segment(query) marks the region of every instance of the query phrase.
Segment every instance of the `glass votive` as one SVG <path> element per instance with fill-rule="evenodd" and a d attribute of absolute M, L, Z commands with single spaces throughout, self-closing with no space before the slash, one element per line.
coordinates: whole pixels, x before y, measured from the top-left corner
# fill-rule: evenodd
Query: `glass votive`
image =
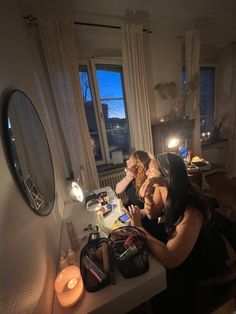
<path fill-rule="evenodd" d="M 83 286 L 83 282 L 81 276 L 80 269 L 76 266 L 72 265 L 65 268 L 59 273 L 55 281 L 55 289 L 58 301 L 63 307 L 67 307 L 72 306 L 76 303 L 78 302 L 82 295 L 84 289 Z"/>

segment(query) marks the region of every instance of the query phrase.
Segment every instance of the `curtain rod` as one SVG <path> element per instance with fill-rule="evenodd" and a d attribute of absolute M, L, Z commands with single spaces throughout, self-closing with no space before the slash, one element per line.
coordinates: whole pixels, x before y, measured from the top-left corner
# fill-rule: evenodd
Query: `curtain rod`
<path fill-rule="evenodd" d="M 90 26 L 99 27 L 110 28 L 117 29 L 121 29 L 121 27 L 119 26 L 110 25 L 100 24 L 87 23 L 81 22 L 74 22 L 75 25 L 81 25 Z"/>
<path fill-rule="evenodd" d="M 74 22 L 75 25 L 81 25 L 90 26 L 101 27 L 110 28 L 121 29 L 121 26 L 110 25 L 104 24 L 87 23 L 79 22 Z M 146 32 L 148 34 L 152 34 L 152 32 L 149 28 L 145 28 L 144 27 L 143 32 Z"/>
<path fill-rule="evenodd" d="M 121 29 L 121 26 L 108 25 L 102 24 L 87 23 L 79 22 L 74 22 L 75 25 L 83 25 L 88 26 L 101 27 L 108 28 L 117 29 Z M 149 29 L 144 29 L 142 30 L 148 34 L 152 33 L 153 32 Z"/>
<path fill-rule="evenodd" d="M 72 22 L 76 25 L 83 25 L 87 26 L 100 27 L 116 29 L 121 29 L 121 26 L 108 25 L 104 24 L 87 23 L 81 22 Z M 23 19 L 27 20 L 27 22 L 31 23 L 35 23 L 37 22 L 37 18 L 29 14 L 30 15 L 24 16 L 23 15 Z M 152 32 L 148 27 L 147 29 L 144 29 L 142 30 L 148 34 L 151 34 Z"/>

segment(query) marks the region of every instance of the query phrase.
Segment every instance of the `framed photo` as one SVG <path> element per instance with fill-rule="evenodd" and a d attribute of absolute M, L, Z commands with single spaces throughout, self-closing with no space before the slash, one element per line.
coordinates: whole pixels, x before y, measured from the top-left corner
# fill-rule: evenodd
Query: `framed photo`
<path fill-rule="evenodd" d="M 33 180 L 28 174 L 27 176 L 24 180 L 24 183 L 31 202 L 31 206 L 35 208 L 37 211 L 44 203 L 44 201 L 42 196 L 36 185 Z"/>

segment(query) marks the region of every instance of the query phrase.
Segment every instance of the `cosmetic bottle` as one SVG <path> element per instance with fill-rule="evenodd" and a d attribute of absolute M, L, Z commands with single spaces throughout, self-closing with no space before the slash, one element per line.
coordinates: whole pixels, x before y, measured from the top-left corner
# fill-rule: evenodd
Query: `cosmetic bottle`
<path fill-rule="evenodd" d="M 108 249 L 107 245 L 108 244 L 104 243 L 102 245 L 102 252 L 103 268 L 104 272 L 108 274 L 110 270 L 109 260 Z"/>
<path fill-rule="evenodd" d="M 121 254 L 118 258 L 120 261 L 125 261 L 127 260 L 132 256 L 138 253 L 139 251 L 137 247 L 136 248 L 135 244 L 132 244 L 128 249 Z"/>
<path fill-rule="evenodd" d="M 75 252 L 79 247 L 79 243 L 74 227 L 72 222 L 71 219 L 68 219 L 66 223 L 67 230 L 71 245 L 71 247 Z"/>
<path fill-rule="evenodd" d="M 101 231 L 105 229 L 104 220 L 103 213 L 100 211 L 98 211 L 97 214 L 97 219 L 99 228 Z"/>
<path fill-rule="evenodd" d="M 83 255 L 82 262 L 83 264 L 91 274 L 93 274 L 96 279 L 100 282 L 101 282 L 107 278 L 107 275 L 91 260 L 86 254 L 84 257 Z"/>

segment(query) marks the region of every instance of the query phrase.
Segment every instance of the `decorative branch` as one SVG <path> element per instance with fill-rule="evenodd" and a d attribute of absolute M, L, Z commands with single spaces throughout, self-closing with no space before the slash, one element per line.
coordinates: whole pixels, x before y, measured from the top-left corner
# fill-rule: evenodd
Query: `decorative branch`
<path fill-rule="evenodd" d="M 169 98 L 174 100 L 175 102 L 169 114 L 168 114 L 163 118 L 169 120 L 178 119 L 184 116 L 185 114 L 185 106 L 187 99 L 187 97 L 196 91 L 199 87 L 201 83 L 201 81 L 199 75 L 195 75 L 191 81 L 185 81 L 183 90 L 179 91 L 177 90 L 176 83 L 172 81 L 170 82 L 159 83 L 154 86 L 154 90 L 156 90 L 161 98 L 165 100 Z"/>

